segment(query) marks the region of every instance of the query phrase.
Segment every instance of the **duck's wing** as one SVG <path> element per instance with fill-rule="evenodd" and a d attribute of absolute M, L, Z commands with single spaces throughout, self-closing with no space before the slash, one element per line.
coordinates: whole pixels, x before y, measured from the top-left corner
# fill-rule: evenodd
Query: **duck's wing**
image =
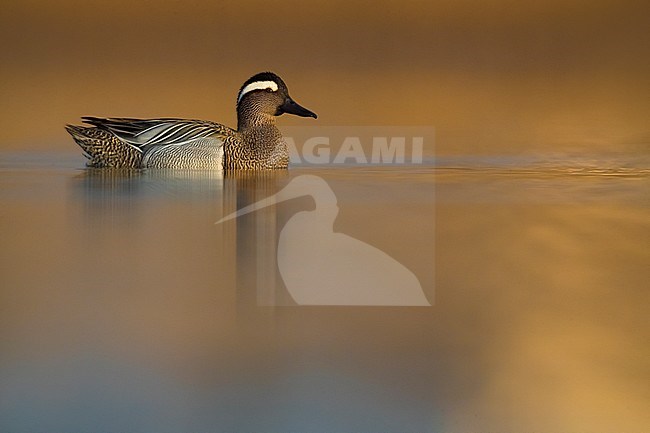
<path fill-rule="evenodd" d="M 169 118 L 147 119 L 83 117 L 84 122 L 109 132 L 128 144 L 143 151 L 157 146 L 178 146 L 204 139 L 209 137 L 224 138 L 235 133 L 232 129 L 218 123 L 206 121 Z"/>

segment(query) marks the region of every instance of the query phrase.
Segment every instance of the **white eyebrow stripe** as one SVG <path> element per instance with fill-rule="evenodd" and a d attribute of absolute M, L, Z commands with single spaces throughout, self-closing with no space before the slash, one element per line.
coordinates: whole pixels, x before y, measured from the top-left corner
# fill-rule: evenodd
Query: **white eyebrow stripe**
<path fill-rule="evenodd" d="M 239 102 L 245 94 L 251 91 L 255 90 L 270 89 L 273 91 L 278 91 L 278 84 L 273 81 L 256 81 L 245 86 L 239 94 L 237 102 Z"/>

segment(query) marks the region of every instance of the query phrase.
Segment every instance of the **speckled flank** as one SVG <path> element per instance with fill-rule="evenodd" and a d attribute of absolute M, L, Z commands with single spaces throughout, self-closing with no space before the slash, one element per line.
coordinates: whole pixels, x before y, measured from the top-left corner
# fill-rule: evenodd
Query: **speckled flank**
<path fill-rule="evenodd" d="M 160 146 L 147 153 L 143 159 L 143 165 L 147 167 L 156 168 L 173 168 L 194 169 L 198 170 L 205 169 L 223 169 L 223 139 L 217 136 L 197 140 L 185 146 Z"/>

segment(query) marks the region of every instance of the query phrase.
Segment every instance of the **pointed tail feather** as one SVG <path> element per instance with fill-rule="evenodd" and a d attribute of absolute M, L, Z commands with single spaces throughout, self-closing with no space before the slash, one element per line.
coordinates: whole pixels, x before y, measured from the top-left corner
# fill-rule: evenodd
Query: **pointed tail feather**
<path fill-rule="evenodd" d="M 84 127 L 72 125 L 66 125 L 65 127 L 68 132 L 83 151 L 85 156 L 89 159 L 88 166 L 101 168 L 105 167 L 122 168 L 139 168 L 142 156 L 140 150 L 124 142 L 114 135 L 105 130 L 94 127 Z"/>

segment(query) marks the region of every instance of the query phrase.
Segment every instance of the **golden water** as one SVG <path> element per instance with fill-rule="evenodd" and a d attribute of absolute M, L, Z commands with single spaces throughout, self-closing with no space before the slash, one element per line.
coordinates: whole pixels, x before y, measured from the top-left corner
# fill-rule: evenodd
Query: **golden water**
<path fill-rule="evenodd" d="M 447 158 L 428 165 L 405 167 L 295 167 L 286 173 L 222 177 L 201 173 L 115 172 L 83 169 L 79 156 L 4 154 L 0 160 L 0 421 L 1 431 L 107 431 L 422 432 L 513 431 L 639 432 L 647 428 L 648 288 L 650 177 L 647 159 L 607 156 L 560 158 Z M 297 199 L 223 225 L 213 224 L 225 214 L 273 193 L 301 173 L 324 178 L 338 197 L 339 214 L 334 229 L 382 249 L 416 273 L 432 307 L 307 307 L 294 305 L 272 266 L 278 232 L 295 211 L 314 209 L 311 199 Z"/>

